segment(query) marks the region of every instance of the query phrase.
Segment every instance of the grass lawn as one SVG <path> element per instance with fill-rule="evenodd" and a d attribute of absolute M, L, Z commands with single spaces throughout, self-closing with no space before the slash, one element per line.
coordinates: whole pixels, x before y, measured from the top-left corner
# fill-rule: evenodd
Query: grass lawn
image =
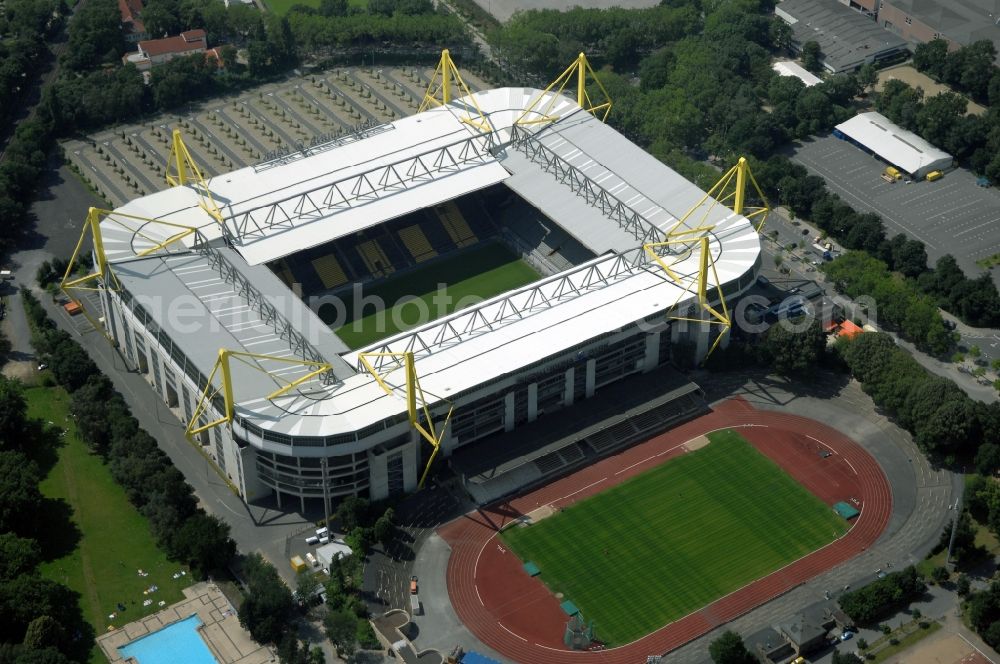
<path fill-rule="evenodd" d="M 280 16 L 284 15 L 295 5 L 301 5 L 316 8 L 320 7 L 320 0 L 264 0 L 265 3 L 269 10 Z M 348 6 L 352 8 L 361 9 L 366 9 L 368 5 L 368 0 L 348 0 Z"/>
<path fill-rule="evenodd" d="M 91 454 L 85 444 L 78 439 L 73 419 L 67 419 L 69 396 L 61 387 L 38 387 L 25 390 L 30 416 L 52 422 L 66 429 L 65 443 L 58 451 L 58 460 L 40 486 L 45 497 L 65 502 L 73 512 L 69 517 L 72 525 L 60 540 L 64 552 L 61 557 L 43 562 L 39 569 L 43 576 L 65 584 L 80 594 L 83 613 L 98 634 L 103 634 L 111 623 L 117 627 L 159 610 L 157 603 L 163 599 L 168 605 L 183 598 L 182 589 L 192 582 L 189 574 L 175 581 L 171 574 L 182 569 L 175 563 L 171 563 L 153 541 L 147 521 L 128 501 L 123 490 L 113 479 L 99 457 Z M 148 597 L 154 600 L 150 606 L 143 608 L 143 590 L 154 584 L 160 588 Z M 117 611 L 118 601 L 128 606 L 115 620 L 109 620 L 108 615 Z M 105 662 L 96 645 L 91 655 L 91 662 Z M 148 576 L 139 577 L 138 568 L 148 572 Z"/>
<path fill-rule="evenodd" d="M 385 304 L 385 310 L 356 319 L 348 318 L 346 323 L 334 332 L 352 349 L 357 349 L 418 324 L 425 323 L 448 314 L 456 310 L 537 280 L 540 276 L 533 268 L 500 243 L 488 243 L 451 256 L 365 289 L 362 295 L 366 298 L 380 298 Z M 447 301 L 439 304 L 434 301 L 440 283 L 447 284 Z M 345 301 L 346 312 L 353 312 L 355 302 L 348 296 Z M 399 302 L 403 298 L 415 298 L 420 302 Z M 369 304 L 361 312 L 375 311 Z"/>
<path fill-rule="evenodd" d="M 927 628 L 919 627 L 914 631 L 901 638 L 895 632 L 890 636 L 885 637 L 875 644 L 871 644 L 869 648 L 869 652 L 875 652 L 875 657 L 871 660 L 866 660 L 877 664 L 887 660 L 897 654 L 913 646 L 934 633 L 942 627 L 941 623 L 935 621 L 927 623 Z M 876 648 L 881 648 L 881 644 L 887 641 L 894 636 L 899 639 L 899 643 L 895 645 L 888 645 L 876 652 Z"/>
<path fill-rule="evenodd" d="M 508 529 L 502 536 L 522 560 L 535 562 L 541 568 L 541 578 L 553 592 L 561 592 L 579 608 L 587 621 L 594 620 L 596 637 L 612 646 L 626 644 L 682 617 L 828 543 L 847 530 L 847 524 L 827 506 L 736 433 L 728 430 L 711 434 L 708 446 L 677 458 L 531 526 Z"/>

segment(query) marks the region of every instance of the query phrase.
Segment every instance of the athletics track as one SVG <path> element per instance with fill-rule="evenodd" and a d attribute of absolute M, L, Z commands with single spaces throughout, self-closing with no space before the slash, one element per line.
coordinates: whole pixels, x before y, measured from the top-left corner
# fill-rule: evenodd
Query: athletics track
<path fill-rule="evenodd" d="M 448 595 L 458 616 L 479 640 L 513 661 L 524 664 L 577 664 L 583 663 L 620 664 L 642 662 L 649 655 L 664 654 L 753 609 L 859 554 L 878 539 L 888 523 L 893 508 L 889 482 L 873 457 L 855 442 L 824 424 L 791 414 L 757 410 L 739 397 L 718 405 L 712 412 L 530 492 L 467 514 L 437 530 L 451 548 L 447 571 Z M 567 618 L 557 600 L 538 578 L 528 577 L 515 555 L 506 550 L 497 536 L 499 527 L 543 505 L 565 506 L 600 492 L 682 453 L 681 445 L 701 435 L 722 428 L 736 428 L 748 440 L 827 504 L 849 499 L 862 511 L 844 537 L 628 645 L 592 652 L 570 651 L 561 643 Z M 820 453 L 825 450 L 833 453 L 827 459 Z"/>

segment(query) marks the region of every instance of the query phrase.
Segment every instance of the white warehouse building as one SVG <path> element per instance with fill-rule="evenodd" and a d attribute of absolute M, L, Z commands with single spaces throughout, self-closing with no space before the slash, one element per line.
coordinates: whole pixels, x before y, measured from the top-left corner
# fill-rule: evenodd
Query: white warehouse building
<path fill-rule="evenodd" d="M 375 357 L 388 392 L 359 359 L 366 353 L 411 353 L 426 405 L 440 430 L 451 407 L 454 415 L 441 432 L 442 457 L 547 418 L 560 409 L 589 410 L 580 404 L 628 377 L 649 373 L 667 363 L 671 345 L 685 338 L 702 358 L 715 340 L 719 327 L 670 319 L 675 310 L 698 316 L 699 237 L 706 238 L 714 270 L 708 272 L 708 300 L 718 308 L 717 285 L 729 301 L 754 284 L 761 261 L 760 237 L 749 219 L 709 199 L 680 228 L 708 224 L 685 244 L 660 248 L 678 279 L 669 278 L 642 245 L 660 241 L 706 194 L 566 97 L 543 97 L 554 104 L 550 122 L 518 123 L 543 91 L 506 87 L 473 93 L 475 102 L 492 129 L 485 133 L 467 121 L 469 97 L 342 139 L 209 179 L 206 184 L 223 219 L 214 218 L 199 186 L 187 184 L 135 199 L 101 218 L 99 232 L 106 261 L 96 252 L 105 329 L 132 369 L 144 372 L 155 390 L 184 422 L 191 420 L 223 348 L 236 354 L 212 381 L 230 380 L 233 409 L 229 419 L 223 391 L 214 397 L 199 423 L 223 422 L 198 434 L 203 449 L 247 502 L 275 498 L 280 507 L 306 510 L 306 501 L 356 494 L 378 499 L 415 489 L 431 448 L 409 422 L 405 374 L 390 356 Z M 356 284 L 399 275 L 477 241 L 502 242 L 540 272 L 542 279 L 353 351 L 334 333 L 304 295 L 323 298 Z M 666 423 L 691 412 L 698 388 L 684 379 L 660 401 Z M 281 359 L 323 363 L 326 369 L 277 396 L 272 393 L 315 371 Z M 523 474 L 518 482 L 541 478 L 546 468 Z M 499 485 L 481 492 L 484 500 L 505 489 Z"/>
<path fill-rule="evenodd" d="M 845 138 L 918 180 L 925 178 L 927 174 L 933 171 L 946 171 L 952 168 L 954 160 L 952 155 L 937 148 L 916 134 L 900 127 L 878 112 L 866 112 L 859 114 L 836 126 L 834 134 L 841 138 Z"/>

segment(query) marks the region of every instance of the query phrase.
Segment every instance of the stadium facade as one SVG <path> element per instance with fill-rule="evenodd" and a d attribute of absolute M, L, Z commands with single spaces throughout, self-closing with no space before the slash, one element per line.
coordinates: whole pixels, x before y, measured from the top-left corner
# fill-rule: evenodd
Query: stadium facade
<path fill-rule="evenodd" d="M 534 89 L 504 88 L 477 92 L 445 105 L 326 144 L 305 148 L 262 164 L 213 177 L 204 188 L 191 183 L 139 198 L 93 220 L 102 324 L 131 369 L 142 372 L 180 420 L 208 426 L 195 438 L 247 502 L 276 494 L 280 506 L 306 509 L 306 500 L 357 494 L 377 499 L 415 489 L 431 449 L 413 426 L 405 367 L 396 353 L 407 354 L 419 379 L 420 403 L 437 423 L 442 455 L 523 426 L 564 408 L 587 409 L 586 402 L 620 380 L 657 369 L 668 362 L 671 346 L 685 338 L 702 358 L 723 331 L 711 325 L 698 300 L 699 277 L 709 306 L 737 297 L 755 281 L 761 258 L 759 235 L 749 219 L 721 205 L 567 97 Z M 405 278 L 407 272 L 486 240 L 504 243 L 542 273 L 542 279 L 353 351 L 317 315 L 353 283 Z M 684 241 L 663 242 L 654 254 L 647 248 L 671 233 Z M 210 383 L 206 404 L 199 409 L 199 399 Z M 490 131 L 468 120 L 483 118 Z"/>

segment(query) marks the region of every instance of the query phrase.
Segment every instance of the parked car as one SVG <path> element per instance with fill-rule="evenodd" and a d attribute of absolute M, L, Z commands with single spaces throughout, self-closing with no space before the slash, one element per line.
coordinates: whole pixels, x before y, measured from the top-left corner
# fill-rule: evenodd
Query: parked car
<path fill-rule="evenodd" d="M 849 640 L 854 637 L 854 632 L 850 631 L 851 630 L 846 630 L 841 634 L 840 638 L 841 642 Z"/>

